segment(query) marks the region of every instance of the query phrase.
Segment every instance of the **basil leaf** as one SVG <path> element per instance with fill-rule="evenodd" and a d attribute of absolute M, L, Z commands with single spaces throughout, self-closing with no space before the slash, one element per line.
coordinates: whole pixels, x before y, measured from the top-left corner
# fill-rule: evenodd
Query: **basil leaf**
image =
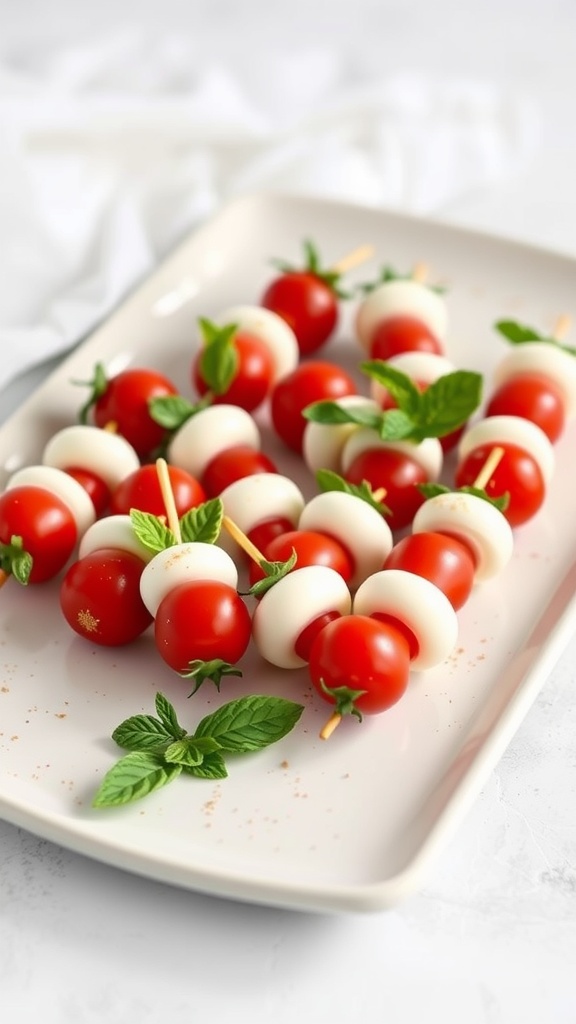
<path fill-rule="evenodd" d="M 303 706 L 282 698 L 262 695 L 249 695 L 229 702 L 202 720 L 197 727 L 194 737 L 212 736 L 217 739 L 223 751 L 244 752 L 259 750 L 280 739 L 292 729 L 302 714 Z"/>
<path fill-rule="evenodd" d="M 249 593 L 256 597 L 260 597 L 275 584 L 290 572 L 296 563 L 297 559 L 297 553 L 293 547 L 291 556 L 285 561 L 270 562 L 264 559 L 258 563 L 266 575 L 263 579 L 259 580 L 250 587 Z"/>
<path fill-rule="evenodd" d="M 232 324 L 220 327 L 205 319 L 200 318 L 199 323 L 202 331 L 204 346 L 199 362 L 199 369 L 201 377 L 214 394 L 220 395 L 225 393 L 238 373 L 239 359 L 237 350 L 233 342 L 234 337 L 238 329 L 238 325 Z"/>
<path fill-rule="evenodd" d="M 212 751 L 205 754 L 201 763 L 196 766 L 183 765 L 182 767 L 184 772 L 198 778 L 211 779 L 223 779 L 228 777 L 228 774 L 223 756 L 217 751 Z"/>
<path fill-rule="evenodd" d="M 406 374 L 391 366 L 383 360 L 371 360 L 361 364 L 360 369 L 372 379 L 387 389 L 390 394 L 394 399 L 399 409 L 410 416 L 417 416 L 421 406 L 422 394 L 411 378 Z"/>
<path fill-rule="evenodd" d="M 133 751 L 122 758 L 107 772 L 93 800 L 93 807 L 105 807 L 120 806 L 141 799 L 175 779 L 181 772 L 181 765 L 166 763 L 161 755 L 148 751 Z"/>
<path fill-rule="evenodd" d="M 177 739 L 184 736 L 186 732 L 179 724 L 174 707 L 162 693 L 158 692 L 155 698 L 155 708 L 160 720 L 170 735 Z"/>
<path fill-rule="evenodd" d="M 172 531 L 155 515 L 135 509 L 130 509 L 130 518 L 136 536 L 144 546 L 155 553 L 162 551 L 176 544 L 176 538 Z"/>
<path fill-rule="evenodd" d="M 174 734 L 160 721 L 152 716 L 142 714 L 128 718 L 117 727 L 112 734 L 112 739 L 121 747 L 128 750 L 156 750 L 174 738 Z"/>
<path fill-rule="evenodd" d="M 378 432 L 380 439 L 384 441 L 393 441 L 402 440 L 411 441 L 419 439 L 413 418 L 401 409 L 392 408 L 383 412 Z"/>
<path fill-rule="evenodd" d="M 169 395 L 152 398 L 148 403 L 149 414 L 156 423 L 168 430 L 176 430 L 201 408 L 201 405 L 194 405 L 181 395 Z"/>
<path fill-rule="evenodd" d="M 223 515 L 223 504 L 220 498 L 215 498 L 205 502 L 200 505 L 189 510 L 180 520 L 180 529 L 183 542 L 192 542 L 215 543 L 221 531 Z"/>
<path fill-rule="evenodd" d="M 510 320 L 502 320 L 495 323 L 494 327 L 500 334 L 513 344 L 520 344 L 539 341 L 543 338 L 533 329 Z"/>
<path fill-rule="evenodd" d="M 423 437 L 441 437 L 451 432 L 464 424 L 480 404 L 482 391 L 482 375 L 471 371 L 459 370 L 442 376 L 428 386 L 421 396 L 421 409 L 418 423 Z"/>
<path fill-rule="evenodd" d="M 448 486 L 433 482 L 424 482 L 416 485 L 418 490 L 423 494 L 426 499 L 430 499 L 441 494 L 453 493 L 452 489 Z"/>

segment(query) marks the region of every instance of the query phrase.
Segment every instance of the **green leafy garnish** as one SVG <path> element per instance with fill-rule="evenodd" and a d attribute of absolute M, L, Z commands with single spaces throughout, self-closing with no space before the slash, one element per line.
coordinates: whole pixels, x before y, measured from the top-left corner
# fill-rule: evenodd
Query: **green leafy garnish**
<path fill-rule="evenodd" d="M 325 683 L 323 679 L 320 679 L 320 687 L 325 694 L 333 699 L 335 706 L 334 714 L 342 717 L 348 714 L 352 715 L 362 722 L 362 715 L 356 704 L 357 699 L 366 693 L 366 690 L 357 690 L 344 686 L 330 687 Z"/>
<path fill-rule="evenodd" d="M 88 387 L 90 390 L 89 395 L 86 401 L 79 411 L 78 416 L 80 424 L 87 424 L 89 416 L 91 410 L 105 393 L 109 383 L 104 366 L 101 362 L 95 364 L 93 378 L 89 381 L 74 380 L 72 383 L 79 386 Z"/>
<path fill-rule="evenodd" d="M 248 593 L 259 598 L 268 590 L 293 569 L 297 560 L 297 553 L 293 547 L 291 556 L 285 561 L 268 561 L 264 558 L 257 563 L 265 574 L 264 578 L 260 579 L 250 587 Z"/>
<path fill-rule="evenodd" d="M 358 290 L 367 295 L 381 285 L 392 281 L 403 280 L 415 280 L 413 271 L 408 273 L 399 272 L 390 265 L 384 265 L 375 280 L 359 285 Z M 438 285 L 433 285 L 425 283 L 425 287 L 438 294 L 443 294 L 447 291 L 445 287 Z"/>
<path fill-rule="evenodd" d="M 142 544 L 152 552 L 157 553 L 169 547 L 174 546 L 177 542 L 174 534 L 159 517 L 147 512 L 143 512 L 137 509 L 130 509 L 130 518 L 135 535 Z"/>
<path fill-rule="evenodd" d="M 229 753 L 240 754 L 258 751 L 279 740 L 292 730 L 302 714 L 303 706 L 283 698 L 263 695 L 248 695 L 229 702 L 201 720 L 194 733 L 188 733 L 178 722 L 174 708 L 162 693 L 157 693 L 156 701 L 157 718 L 147 715 L 137 715 L 120 724 L 112 734 L 118 745 L 130 751 L 112 766 L 106 774 L 93 800 L 93 806 L 98 808 L 122 806 L 141 799 L 172 781 L 184 772 L 197 778 L 221 779 L 227 776 L 224 754 Z"/>
<path fill-rule="evenodd" d="M 23 542 L 22 537 L 16 535 L 12 535 L 9 543 L 0 543 L 0 570 L 7 575 L 12 575 L 21 585 L 27 585 L 33 565 L 33 558 L 23 547 Z"/>
<path fill-rule="evenodd" d="M 550 335 L 545 335 L 538 332 L 532 328 L 511 320 L 502 320 L 494 323 L 494 328 L 505 338 L 512 344 L 517 345 L 536 342 L 542 342 L 560 348 L 568 354 L 576 356 L 576 348 L 563 344 L 561 340 Z"/>
<path fill-rule="evenodd" d="M 213 394 L 220 395 L 227 391 L 238 372 L 239 360 L 238 353 L 233 341 L 238 329 L 238 324 L 229 324 L 221 327 L 204 318 L 199 318 L 199 324 L 201 329 L 203 347 L 199 361 L 199 371 L 203 380 Z"/>
<path fill-rule="evenodd" d="M 193 542 L 214 543 L 220 534 L 223 516 L 223 504 L 220 498 L 215 498 L 207 501 L 191 509 L 180 519 L 179 523 L 183 542 Z"/>
<path fill-rule="evenodd" d="M 209 396 L 205 396 L 194 404 L 181 395 L 168 395 L 152 398 L 148 403 L 148 407 L 151 418 L 157 423 L 168 431 L 172 432 L 177 430 L 189 419 L 208 405 L 211 400 Z"/>
<path fill-rule="evenodd" d="M 303 266 L 297 267 L 281 260 L 273 260 L 273 265 L 278 269 L 287 274 L 304 271 L 311 274 L 326 284 L 335 295 L 343 299 L 350 298 L 350 293 L 343 290 L 340 285 L 341 273 L 330 269 L 323 269 L 318 251 L 314 244 L 309 240 L 305 240 L 303 244 L 305 260 Z"/>
<path fill-rule="evenodd" d="M 373 429 L 382 441 L 403 440 L 416 444 L 430 437 L 443 437 L 463 425 L 480 404 L 482 387 L 482 376 L 474 371 L 458 370 L 440 377 L 421 392 L 409 377 L 382 360 L 370 360 L 361 365 L 362 371 L 387 389 L 397 403 L 397 408 L 384 410 L 362 407 L 344 407 L 336 401 L 323 400 L 312 403 L 303 410 L 304 417 L 314 422 L 325 424 L 351 423 Z"/>
<path fill-rule="evenodd" d="M 368 482 L 364 480 L 358 485 L 349 482 L 332 470 L 324 469 L 319 469 L 316 474 L 316 481 L 321 491 L 325 492 L 334 491 L 338 491 L 349 494 L 362 500 L 373 507 L 383 515 L 390 515 L 390 510 L 382 501 L 375 497 L 375 493 Z"/>
<path fill-rule="evenodd" d="M 467 485 L 457 488 L 453 488 L 437 483 L 422 483 L 416 485 L 419 491 L 428 499 L 441 494 L 458 493 L 466 493 L 482 499 L 495 506 L 499 511 L 504 512 L 509 504 L 510 498 L 509 491 L 499 496 L 490 496 L 485 489 Z"/>

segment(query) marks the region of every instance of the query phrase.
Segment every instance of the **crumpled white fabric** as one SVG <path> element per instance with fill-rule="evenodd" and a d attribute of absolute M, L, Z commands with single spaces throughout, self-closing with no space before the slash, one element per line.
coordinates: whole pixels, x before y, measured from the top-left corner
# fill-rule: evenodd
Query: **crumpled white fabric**
<path fill-rule="evenodd" d="M 90 46 L 53 52 L 31 69 L 0 60 L 0 387 L 22 370 L 74 344 L 111 309 L 134 282 L 155 266 L 172 245 L 225 201 L 240 194 L 262 190 L 325 196 L 420 214 L 439 213 L 446 203 L 517 172 L 530 161 L 538 135 L 538 113 L 531 99 L 508 94 L 486 82 L 430 78 L 410 73 L 368 81 L 350 77 L 343 56 L 331 50 L 266 53 L 240 67 L 199 56 L 189 38 L 168 34 L 154 38 L 130 31 L 95 41 Z"/>

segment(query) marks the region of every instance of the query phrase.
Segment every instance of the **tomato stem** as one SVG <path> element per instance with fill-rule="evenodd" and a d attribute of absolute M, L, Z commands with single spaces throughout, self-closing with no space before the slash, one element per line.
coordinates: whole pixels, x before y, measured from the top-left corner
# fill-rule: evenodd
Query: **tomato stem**
<path fill-rule="evenodd" d="M 222 525 L 245 552 L 251 558 L 258 564 L 265 561 L 265 557 L 233 520 L 224 514 L 222 521 Z"/>
<path fill-rule="evenodd" d="M 340 275 L 350 270 L 372 258 L 374 251 L 374 246 L 366 244 L 354 249 L 331 266 L 330 272 Z"/>
<path fill-rule="evenodd" d="M 319 733 L 319 737 L 323 740 L 329 739 L 332 734 L 339 725 L 342 719 L 342 714 L 335 711 L 325 724 Z"/>
<path fill-rule="evenodd" d="M 495 446 L 491 452 L 479 473 L 473 483 L 473 487 L 483 491 L 489 482 L 492 474 L 501 460 L 504 454 L 504 449 L 500 446 Z"/>
<path fill-rule="evenodd" d="M 156 468 L 162 496 L 167 515 L 168 525 L 174 535 L 177 544 L 182 544 L 182 538 L 179 520 L 169 474 L 167 462 L 161 457 L 156 460 Z"/>

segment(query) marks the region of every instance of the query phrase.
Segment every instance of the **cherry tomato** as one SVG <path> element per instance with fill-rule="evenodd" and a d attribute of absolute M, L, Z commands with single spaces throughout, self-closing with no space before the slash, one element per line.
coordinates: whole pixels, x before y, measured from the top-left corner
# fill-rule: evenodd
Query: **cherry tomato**
<path fill-rule="evenodd" d="M 545 496 L 545 485 L 542 473 L 536 461 L 529 453 L 515 445 L 507 443 L 500 445 L 505 451 L 485 488 L 487 494 L 491 497 L 499 497 L 509 493 L 509 504 L 502 512 L 512 527 L 520 525 L 535 515 L 543 503 Z M 474 449 L 458 466 L 455 479 L 457 487 L 473 485 L 494 446 L 487 444 Z"/>
<path fill-rule="evenodd" d="M 251 635 L 251 619 L 247 607 L 235 589 L 223 583 L 210 580 L 196 580 L 181 584 L 170 591 L 160 604 L 155 617 L 155 639 L 158 650 L 164 661 L 177 672 L 185 672 L 192 661 L 220 659 L 231 664 L 236 663 L 246 651 Z"/>
<path fill-rule="evenodd" d="M 303 436 L 307 422 L 302 415 L 302 410 L 308 405 L 318 400 L 327 399 L 333 400 L 349 395 L 357 394 L 357 387 L 351 376 L 342 368 L 332 363 L 319 361 L 312 361 L 302 363 L 277 383 L 271 392 L 271 418 L 276 433 L 288 447 L 301 454 Z"/>
<path fill-rule="evenodd" d="M 426 578 L 443 592 L 456 610 L 462 606 L 470 595 L 474 582 L 475 560 L 469 547 L 454 537 L 436 532 L 421 532 L 404 537 L 393 548 L 384 563 L 383 569 L 402 569 Z"/>
<path fill-rule="evenodd" d="M 486 409 L 486 416 L 502 415 L 514 415 L 530 420 L 540 427 L 552 443 L 558 440 L 563 431 L 565 423 L 565 410 L 564 401 L 561 391 L 553 381 L 539 373 L 523 373 L 504 382 L 493 394 Z"/>
<path fill-rule="evenodd" d="M 76 522 L 69 508 L 60 498 L 43 488 L 32 486 L 22 486 L 9 489 L 0 496 L 0 543 L 10 544 L 12 536 L 22 537 L 22 548 L 32 556 L 33 564 L 29 579 L 29 583 L 41 583 L 54 577 L 65 565 L 72 553 L 78 538 Z"/>
<path fill-rule="evenodd" d="M 110 505 L 113 514 L 128 514 L 132 508 L 159 516 L 166 515 L 166 510 L 159 483 L 156 464 L 145 464 L 125 478 L 113 492 Z M 206 500 L 206 494 L 200 482 L 186 471 L 170 463 L 168 473 L 178 516 L 183 516 L 188 510 L 201 504 Z"/>
<path fill-rule="evenodd" d="M 306 662 L 309 662 L 311 648 L 318 634 L 328 623 L 333 621 L 341 616 L 341 612 L 334 609 L 316 617 L 304 628 L 297 638 L 294 644 L 295 653 Z"/>
<path fill-rule="evenodd" d="M 81 467 L 68 467 L 65 471 L 81 485 L 90 497 L 97 517 L 102 516 L 108 507 L 110 499 L 110 492 L 108 486 L 100 477 L 88 470 Z"/>
<path fill-rule="evenodd" d="M 215 456 L 207 465 L 202 476 L 202 484 L 207 495 L 212 498 L 217 496 L 228 486 L 237 480 L 247 476 L 262 473 L 273 473 L 277 472 L 276 466 L 270 458 L 261 451 L 245 446 L 239 446 L 227 449 Z"/>
<path fill-rule="evenodd" d="M 246 332 L 238 331 L 232 339 L 238 362 L 235 376 L 226 390 L 213 395 L 212 401 L 214 404 L 223 403 L 235 404 L 250 412 L 257 408 L 267 396 L 271 388 L 275 370 L 274 361 L 268 347 L 262 339 Z M 200 395 L 204 395 L 212 390 L 202 375 L 201 363 L 204 352 L 200 349 L 194 360 L 192 371 L 193 384 Z"/>
<path fill-rule="evenodd" d="M 393 625 L 379 622 L 372 617 L 350 614 L 335 619 L 318 632 L 310 651 L 309 672 L 312 683 L 321 695 L 327 700 L 338 705 L 336 697 L 326 693 L 322 684 L 330 689 L 343 687 L 353 691 L 363 691 L 352 703 L 359 713 L 373 714 L 383 712 L 395 704 L 405 692 L 409 681 L 410 659 L 408 644 L 400 632 Z"/>
<path fill-rule="evenodd" d="M 259 523 L 246 533 L 248 538 L 256 548 L 263 552 L 269 543 L 277 537 L 293 529 L 294 525 L 291 520 L 281 517 L 276 518 L 271 518 Z"/>
<path fill-rule="evenodd" d="M 308 355 L 323 346 L 338 325 L 338 301 L 333 287 L 319 276 L 307 270 L 287 272 L 272 281 L 265 290 L 261 300 L 261 306 L 271 310 L 284 319 L 295 333 L 301 355 Z"/>
<path fill-rule="evenodd" d="M 391 529 L 398 530 L 411 522 L 417 510 L 425 499 L 416 486 L 427 481 L 426 473 L 418 462 L 402 453 L 391 448 L 377 448 L 364 451 L 353 460 L 345 475 L 348 481 L 360 485 L 365 479 L 374 491 L 384 487 L 386 492 L 384 500 L 391 513 L 388 519 Z"/>
<path fill-rule="evenodd" d="M 142 368 L 133 368 L 123 371 L 108 381 L 105 391 L 95 402 L 93 412 L 94 423 L 103 428 L 113 423 L 116 430 L 130 442 L 140 456 L 144 457 L 161 444 L 167 431 L 152 419 L 149 410 L 149 402 L 154 398 L 175 395 L 179 392 L 174 384 L 165 376 L 154 370 Z"/>
<path fill-rule="evenodd" d="M 394 356 L 409 351 L 430 352 L 436 354 L 443 354 L 443 345 L 424 322 L 413 316 L 399 314 L 387 318 L 380 323 L 373 332 L 370 344 L 370 352 L 371 358 L 388 360 Z"/>
<path fill-rule="evenodd" d="M 349 552 L 334 538 L 321 532 L 301 530 L 292 530 L 271 540 L 262 553 L 268 561 L 288 561 L 294 549 L 297 557 L 295 568 L 313 565 L 322 565 L 334 569 L 347 581 L 351 579 L 354 571 L 354 564 Z M 265 574 L 258 563 L 252 562 L 250 566 L 250 583 L 252 584 L 264 578 Z"/>
<path fill-rule="evenodd" d="M 140 598 L 140 578 L 145 563 L 132 553 L 113 549 L 100 549 L 80 559 L 70 566 L 62 582 L 60 593 L 60 605 L 66 621 L 77 634 L 96 644 L 104 646 L 120 646 L 134 641 L 152 623 L 152 617 Z"/>

